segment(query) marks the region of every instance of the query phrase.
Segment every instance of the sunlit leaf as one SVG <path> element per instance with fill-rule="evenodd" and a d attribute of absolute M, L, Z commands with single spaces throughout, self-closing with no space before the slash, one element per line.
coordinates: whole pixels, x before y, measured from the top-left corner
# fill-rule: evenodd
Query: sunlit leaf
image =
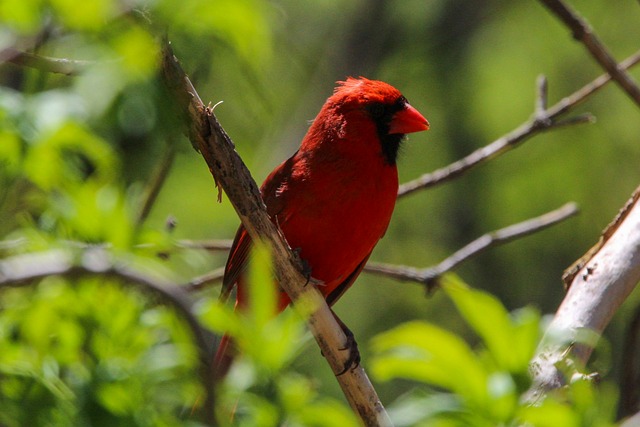
<path fill-rule="evenodd" d="M 0 0 L 0 22 L 21 33 L 27 33 L 35 31 L 41 23 L 41 12 L 43 4 L 42 0 L 26 0 L 22 1 Z"/>
<path fill-rule="evenodd" d="M 214 3 L 200 0 L 188 0 L 181 2 L 180 7 L 176 8 L 173 0 L 165 0 L 159 3 L 158 10 L 164 17 L 170 17 L 174 25 L 182 26 L 187 31 L 199 36 L 214 35 L 223 40 L 234 48 L 237 53 L 249 64 L 255 66 L 260 66 L 271 56 L 272 44 L 272 38 L 263 3 L 255 0 L 222 0 Z M 193 20 L 193 16 L 198 16 L 197 20 Z"/>
<path fill-rule="evenodd" d="M 95 0 L 78 2 L 73 0 L 49 0 L 62 23 L 71 29 L 78 30 L 96 30 L 107 23 L 108 19 L 112 17 L 116 10 L 116 3 L 112 0 Z"/>
<path fill-rule="evenodd" d="M 16 133 L 7 131 L 0 131 L 0 171 L 9 172 L 13 174 L 17 172 L 22 156 L 21 152 L 22 146 L 19 138 Z"/>
<path fill-rule="evenodd" d="M 537 427 L 577 427 L 581 425 L 579 418 L 569 405 L 557 401 L 553 399 L 547 399 L 542 404 L 529 406 L 522 408 L 520 412 L 520 419 L 524 422 Z"/>
<path fill-rule="evenodd" d="M 409 322 L 375 337 L 372 342 L 373 350 L 380 354 L 373 360 L 372 371 L 380 380 L 388 380 L 395 377 L 409 378 L 435 385 L 460 394 L 474 404 L 487 404 L 487 373 L 469 347 L 460 337 L 434 325 L 420 322 Z"/>
<path fill-rule="evenodd" d="M 138 27 L 133 26 L 118 36 L 113 42 L 113 46 L 116 53 L 121 60 L 123 68 L 129 72 L 131 76 L 137 79 L 148 77 L 152 74 L 158 65 L 159 55 L 159 49 L 155 39 L 147 32 Z"/>
<path fill-rule="evenodd" d="M 249 309 L 255 323 L 255 327 L 261 328 L 277 314 L 277 290 L 272 269 L 272 259 L 269 248 L 266 244 L 256 243 L 252 247 L 249 266 L 248 270 L 247 281 L 249 288 L 249 292 L 247 296 Z"/>
<path fill-rule="evenodd" d="M 111 181 L 117 172 L 117 159 L 111 148 L 105 141 L 76 123 L 68 122 L 50 134 L 45 136 L 33 147 L 28 151 L 25 161 L 25 170 L 29 178 L 44 189 L 63 188 L 83 182 L 88 179 L 104 183 Z"/>
<path fill-rule="evenodd" d="M 443 281 L 442 287 L 455 304 L 460 313 L 481 338 L 500 369 L 505 369 L 511 372 L 525 372 L 537 344 L 539 317 L 535 312 L 529 309 L 520 312 L 516 323 L 501 302 L 495 297 L 485 292 L 469 288 L 452 275 L 448 275 Z"/>

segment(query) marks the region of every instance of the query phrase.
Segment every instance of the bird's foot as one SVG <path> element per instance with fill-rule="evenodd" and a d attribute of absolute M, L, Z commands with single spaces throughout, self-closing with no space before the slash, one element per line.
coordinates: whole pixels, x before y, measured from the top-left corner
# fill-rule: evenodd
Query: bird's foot
<path fill-rule="evenodd" d="M 335 319 L 346 336 L 345 346 L 338 349 L 342 351 L 347 350 L 349 351 L 349 355 L 343 366 L 343 368 L 336 376 L 342 375 L 357 368 L 360 364 L 361 358 L 357 343 L 353 333 L 331 309 L 331 311 Z M 325 354 L 321 351 L 323 358 Z"/>
<path fill-rule="evenodd" d="M 360 353 L 358 347 L 355 337 L 352 331 L 342 323 L 341 326 L 346 336 L 347 340 L 344 347 L 339 350 L 349 350 L 349 355 L 343 367 L 343 370 L 335 375 L 338 376 L 343 375 L 348 371 L 352 371 L 359 367 L 361 359 Z"/>
<path fill-rule="evenodd" d="M 312 284 L 316 286 L 324 286 L 324 282 L 322 280 L 316 279 L 312 277 L 312 267 L 305 259 L 301 258 L 300 254 L 302 249 L 300 248 L 293 248 L 292 251 L 297 259 L 298 263 L 300 264 L 302 269 L 301 272 L 304 277 L 305 277 L 306 281 L 304 286 L 306 287 L 307 285 Z"/>

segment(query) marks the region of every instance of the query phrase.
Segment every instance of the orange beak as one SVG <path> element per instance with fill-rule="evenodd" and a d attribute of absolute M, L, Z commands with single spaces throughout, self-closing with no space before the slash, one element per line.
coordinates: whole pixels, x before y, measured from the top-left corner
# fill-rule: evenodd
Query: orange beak
<path fill-rule="evenodd" d="M 422 131 L 429 129 L 429 122 L 413 107 L 407 103 L 404 108 L 396 113 L 393 117 L 389 125 L 389 134 L 404 134 Z"/>

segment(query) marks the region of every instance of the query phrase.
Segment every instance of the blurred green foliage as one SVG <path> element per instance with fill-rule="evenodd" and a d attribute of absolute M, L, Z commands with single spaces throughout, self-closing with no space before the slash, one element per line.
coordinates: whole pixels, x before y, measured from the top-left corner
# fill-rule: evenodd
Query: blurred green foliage
<path fill-rule="evenodd" d="M 549 78 L 551 104 L 602 73 L 571 35 L 536 2 L 438 0 L 391 2 L 379 0 L 300 2 L 289 0 L 144 1 L 0 0 L 0 51 L 5 62 L 13 49 L 73 60 L 77 73 L 71 76 L 0 63 L 0 258 L 8 259 L 59 250 L 81 259 L 89 246 L 105 247 L 112 255 L 180 284 L 223 264 L 226 254 L 179 248 L 178 240 L 232 237 L 238 222 L 229 203 L 216 204 L 214 184 L 201 158 L 191 148 L 157 74 L 158 38 L 166 33 L 204 100 L 225 101 L 215 111 L 258 181 L 295 150 L 308 124 L 337 81 L 349 75 L 383 79 L 398 87 L 431 122 L 431 132 L 410 137 L 399 161 L 402 182 L 449 163 L 513 129 L 533 113 L 535 76 L 544 72 Z M 479 292 L 451 284 L 428 300 L 420 287 L 364 275 L 335 308 L 357 336 L 365 365 L 374 371 L 378 392 L 398 425 L 514 425 L 520 421 L 542 426 L 609 425 L 614 418 L 618 369 L 623 328 L 639 298 L 634 294 L 614 320 L 606 338 L 614 357 L 598 365 L 608 380 L 599 388 L 580 380 L 538 407 L 524 407 L 519 399 L 528 386 L 527 364 L 540 336 L 540 314 L 554 311 L 562 296 L 560 272 L 588 248 L 637 185 L 640 125 L 637 108 L 612 84 L 575 110 L 593 112 L 598 122 L 543 134 L 511 153 L 449 184 L 400 200 L 389 230 L 371 259 L 422 267 L 436 262 L 482 233 L 540 214 L 572 199 L 580 203 L 582 217 L 487 253 L 461 267 L 458 273 Z M 185 323 L 170 309 L 122 280 L 96 276 L 92 278 L 49 277 L 21 287 L 0 290 L 0 425 L 197 425 L 191 407 L 201 409 L 202 389 L 197 352 Z M 220 389 L 218 419 L 229 425 L 228 410 L 237 404 L 236 425 L 356 425 L 333 376 L 314 345 L 304 345 L 303 322 L 292 312 L 273 319 L 273 306 L 264 302 L 242 317 L 215 303 L 216 288 L 194 293 L 201 322 L 216 333 L 231 333 L 245 354 Z M 640 9 L 636 4 L 572 1 L 620 60 L 637 49 Z M 177 153 L 148 219 L 139 216 L 161 159 Z M 253 284 L 269 281 L 268 256 L 258 253 Z M 257 300 L 269 301 L 270 287 L 256 286 Z"/>

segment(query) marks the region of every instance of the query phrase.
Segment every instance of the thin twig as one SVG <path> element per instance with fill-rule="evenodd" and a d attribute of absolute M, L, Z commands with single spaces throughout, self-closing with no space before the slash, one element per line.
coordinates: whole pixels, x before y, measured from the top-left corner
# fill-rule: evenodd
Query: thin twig
<path fill-rule="evenodd" d="M 365 266 L 364 271 L 374 273 L 393 278 L 397 280 L 418 282 L 425 285 L 428 291 L 433 290 L 437 284 L 438 279 L 445 273 L 451 270 L 460 264 L 474 257 L 490 248 L 542 230 L 577 214 L 578 209 L 575 203 L 568 203 L 563 206 L 546 214 L 485 234 L 462 248 L 435 266 L 422 269 L 397 265 L 370 263 Z"/>
<path fill-rule="evenodd" d="M 166 146 L 165 151 L 156 168 L 145 191 L 142 203 L 140 205 L 140 209 L 135 222 L 139 225 L 145 221 L 151 211 L 151 210 L 164 183 L 165 183 L 174 161 L 176 153 L 175 146 L 170 140 Z"/>
<path fill-rule="evenodd" d="M 9 240 L 0 241 L 0 250 L 10 250 L 18 248 L 27 244 L 28 243 L 28 239 L 23 237 L 13 239 Z"/>
<path fill-rule="evenodd" d="M 547 119 L 548 95 L 548 82 L 546 76 L 540 75 L 537 80 L 537 92 L 535 112 L 535 117 L 541 119 Z"/>
<path fill-rule="evenodd" d="M 224 276 L 225 268 L 221 267 L 210 272 L 192 279 L 188 283 L 183 286 L 188 292 L 198 291 L 208 286 L 209 285 L 221 282 Z"/>
<path fill-rule="evenodd" d="M 551 126 L 545 126 L 538 110 L 534 114 L 533 118 L 521 125 L 516 129 L 493 142 L 473 152 L 467 156 L 445 167 L 423 175 L 416 179 L 403 184 L 399 188 L 398 197 L 402 197 L 419 190 L 429 188 L 441 183 L 454 179 L 476 166 L 509 151 L 536 134 L 549 129 L 570 124 L 589 122 L 593 120 L 592 115 L 581 115 L 573 119 L 561 120 L 556 120 L 584 101 L 590 96 L 596 92 L 611 80 L 611 75 L 604 74 L 545 110 L 544 119 L 552 122 Z M 621 69 L 629 69 L 640 62 L 640 50 L 619 64 Z M 535 104 L 539 108 L 543 103 L 540 99 L 540 86 L 538 86 L 538 97 Z"/>
<path fill-rule="evenodd" d="M 220 239 L 213 239 L 211 240 L 179 240 L 176 245 L 180 248 L 189 249 L 199 249 L 209 251 L 229 251 L 232 245 L 232 240 Z"/>
<path fill-rule="evenodd" d="M 12 48 L 5 48 L 0 53 L 0 63 L 9 62 L 21 66 L 25 66 L 47 72 L 62 74 L 70 76 L 78 75 L 85 70 L 91 65 L 95 63 L 94 61 L 80 60 L 73 60 L 62 58 L 53 58 L 22 51 Z"/>
<path fill-rule="evenodd" d="M 114 260 L 110 254 L 102 248 L 98 247 L 84 250 L 79 258 L 69 251 L 57 250 L 40 253 L 14 256 L 0 261 L 0 288 L 24 286 L 29 285 L 49 276 L 63 276 L 73 283 L 74 279 L 94 276 L 117 279 L 124 285 L 133 285 L 144 291 L 159 297 L 179 314 L 184 319 L 192 334 L 199 352 L 205 396 L 204 421 L 210 425 L 215 425 L 213 410 L 215 402 L 212 367 L 210 363 L 211 353 L 205 337 L 207 333 L 192 313 L 189 295 L 180 287 L 156 275 L 136 269 L 132 265 Z"/>
<path fill-rule="evenodd" d="M 575 39 L 583 43 L 593 57 L 608 73 L 640 108 L 640 88 L 633 79 L 616 61 L 605 46 L 582 17 L 572 10 L 561 0 L 539 0 L 561 20 L 572 32 Z"/>

